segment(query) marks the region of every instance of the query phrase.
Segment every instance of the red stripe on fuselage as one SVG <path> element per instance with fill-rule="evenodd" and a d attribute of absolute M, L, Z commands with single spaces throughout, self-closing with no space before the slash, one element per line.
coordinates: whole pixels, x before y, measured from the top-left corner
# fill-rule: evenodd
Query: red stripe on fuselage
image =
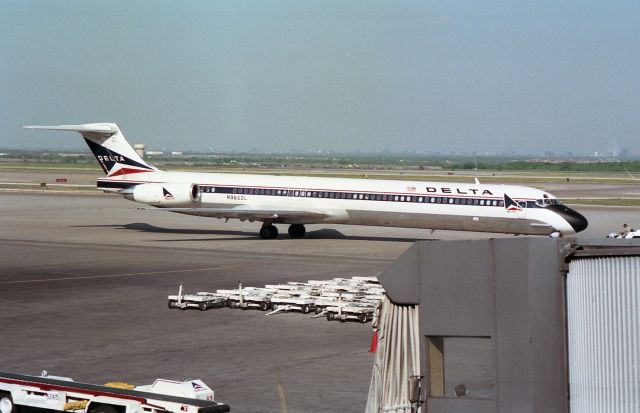
<path fill-rule="evenodd" d="M 350 189 L 328 189 L 292 187 L 272 186 L 250 185 L 217 184 L 211 183 L 196 183 L 193 185 L 202 186 L 234 188 L 245 188 L 287 190 L 310 192 L 331 192 L 356 193 L 371 193 L 388 195 L 411 196 L 434 197 L 483 199 L 488 200 L 499 200 L 503 198 L 498 195 L 488 196 L 468 194 L 450 193 L 418 193 L 414 192 L 408 193 L 399 192 L 377 191 Z M 119 182 L 138 183 L 142 184 L 147 183 L 160 183 L 169 184 L 172 182 L 162 181 L 152 181 L 130 180 L 120 179 L 111 181 L 100 177 L 97 181 L 110 182 Z M 516 198 L 517 201 L 534 201 L 536 198 Z M 156 172 L 154 171 L 136 171 L 137 172 Z M 248 194 L 252 196 L 257 194 Z"/>

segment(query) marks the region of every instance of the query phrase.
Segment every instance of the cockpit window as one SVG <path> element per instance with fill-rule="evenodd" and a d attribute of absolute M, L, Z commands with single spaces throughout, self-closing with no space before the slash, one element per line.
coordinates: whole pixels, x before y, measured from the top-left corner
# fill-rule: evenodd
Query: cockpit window
<path fill-rule="evenodd" d="M 540 207 L 544 207 L 555 204 L 559 204 L 560 203 L 559 200 L 545 197 L 545 198 L 536 200 L 536 205 Z"/>

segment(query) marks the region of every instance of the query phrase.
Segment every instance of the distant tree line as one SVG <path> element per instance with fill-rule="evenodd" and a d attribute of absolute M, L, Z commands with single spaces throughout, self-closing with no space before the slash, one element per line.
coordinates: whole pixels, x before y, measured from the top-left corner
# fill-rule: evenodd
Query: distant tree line
<path fill-rule="evenodd" d="M 489 163 L 480 162 L 476 163 L 467 161 L 468 162 L 452 163 L 449 167 L 455 170 L 471 170 L 475 169 L 484 170 L 507 171 L 524 171 L 531 170 L 536 171 L 581 172 L 625 172 L 627 171 L 631 173 L 640 172 L 640 161 L 608 162 L 571 162 L 567 161 L 559 162 L 546 162 L 524 161 L 503 162 Z"/>
<path fill-rule="evenodd" d="M 640 174 L 640 161 L 602 161 L 596 162 L 587 160 L 577 161 L 537 161 L 530 158 L 508 158 L 504 156 L 481 156 L 476 157 L 439 154 L 435 155 L 417 154 L 366 154 L 362 153 L 352 154 L 313 154 L 303 153 L 299 154 L 209 153 L 186 153 L 182 156 L 164 155 L 150 155 L 145 158 L 150 162 L 168 169 L 173 166 L 182 167 L 213 167 L 220 166 L 242 168 L 288 168 L 292 167 L 311 168 L 360 169 L 423 170 L 428 169 L 465 170 L 517 171 L 596 172 L 629 172 L 634 175 Z M 96 163 L 91 153 L 61 154 L 55 151 L 8 151 L 7 157 L 14 161 L 45 163 L 80 164 Z M 0 157 L 0 162 L 6 161 Z"/>

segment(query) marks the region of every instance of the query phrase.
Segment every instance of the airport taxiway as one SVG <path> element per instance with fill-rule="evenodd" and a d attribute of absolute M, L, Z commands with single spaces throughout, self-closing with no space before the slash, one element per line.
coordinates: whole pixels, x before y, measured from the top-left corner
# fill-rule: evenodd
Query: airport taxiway
<path fill-rule="evenodd" d="M 216 309 L 207 312 L 167 310 L 166 295 L 176 292 L 181 282 L 188 291 L 234 288 L 239 280 L 246 286 L 261 286 L 267 283 L 373 275 L 383 270 L 416 240 L 485 238 L 492 234 L 484 234 L 388 228 L 343 226 L 308 226 L 308 237 L 298 241 L 285 235 L 276 240 L 261 240 L 256 235 L 260 223 L 242 223 L 136 209 L 137 205 L 112 194 L 81 195 L 43 193 L 0 193 L 0 364 L 2 370 L 35 375 L 43 369 L 81 381 L 97 383 L 118 380 L 147 384 L 158 377 L 174 379 L 201 378 L 216 391 L 216 398 L 229 404 L 234 412 L 319 412 L 328 411 L 355 412 L 364 410 L 373 360 L 368 351 L 372 334 L 368 324 L 329 322 L 296 314 L 266 315 L 259 311 Z M 575 207 L 591 221 L 583 236 L 602 237 L 627 222 L 632 226 L 640 224 L 640 208 Z"/>

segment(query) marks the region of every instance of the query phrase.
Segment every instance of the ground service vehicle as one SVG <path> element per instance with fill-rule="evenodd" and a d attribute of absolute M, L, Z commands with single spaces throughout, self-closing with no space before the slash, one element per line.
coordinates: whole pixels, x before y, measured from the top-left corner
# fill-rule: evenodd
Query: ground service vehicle
<path fill-rule="evenodd" d="M 221 413 L 231 411 L 228 405 L 214 401 L 214 392 L 200 380 L 189 380 L 182 382 L 160 379 L 156 380 L 152 385 L 136 387 L 122 383 L 110 383 L 106 385 L 98 385 L 74 382 L 70 377 L 48 376 L 46 372 L 39 376 L 34 376 L 0 372 L 0 413 L 16 413 L 21 406 L 40 408 L 61 412 L 90 413 Z"/>
<path fill-rule="evenodd" d="M 622 239 L 627 239 L 640 238 L 640 230 L 635 230 L 631 229 L 631 230 L 625 233 L 619 233 L 613 232 L 607 235 L 607 238 Z"/>

